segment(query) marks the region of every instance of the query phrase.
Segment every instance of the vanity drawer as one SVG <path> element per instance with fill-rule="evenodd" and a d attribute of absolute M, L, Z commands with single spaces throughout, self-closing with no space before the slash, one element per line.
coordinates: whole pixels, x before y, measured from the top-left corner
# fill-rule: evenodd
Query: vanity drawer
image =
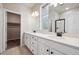
<path fill-rule="evenodd" d="M 64 55 L 64 54 L 50 47 L 50 55 Z"/>

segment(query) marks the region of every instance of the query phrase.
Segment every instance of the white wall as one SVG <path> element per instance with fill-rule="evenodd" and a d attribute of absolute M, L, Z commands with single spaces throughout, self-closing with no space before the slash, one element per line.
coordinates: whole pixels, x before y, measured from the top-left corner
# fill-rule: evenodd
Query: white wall
<path fill-rule="evenodd" d="M 65 18 L 65 22 L 66 30 L 67 33 L 79 33 L 79 8 L 75 8 L 75 9 L 70 10 L 61 14 L 60 18 Z"/>
<path fill-rule="evenodd" d="M 0 54 L 3 50 L 3 44 L 2 40 L 4 39 L 3 34 L 4 33 L 3 30 L 3 13 L 2 4 L 0 4 Z"/>
<path fill-rule="evenodd" d="M 3 7 L 10 10 L 18 12 L 20 12 L 21 9 L 20 8 L 21 6 L 19 4 L 15 3 L 3 3 Z"/>
<path fill-rule="evenodd" d="M 39 31 L 40 27 L 40 15 L 37 16 L 35 17 L 33 17 L 33 15 L 31 20 L 29 20 L 30 26 L 32 30 L 33 33 L 33 30 Z M 32 13 L 34 11 L 38 11 L 39 14 L 40 14 L 40 4 L 36 5 L 33 9 L 32 7 Z"/>
<path fill-rule="evenodd" d="M 32 9 L 24 8 L 27 6 L 23 7 L 22 6 L 21 11 L 24 11 L 20 13 L 22 14 L 22 15 L 22 19 L 26 19 L 24 20 L 22 20 L 23 27 L 22 25 L 23 29 L 21 29 L 25 32 L 29 31 L 32 32 L 34 31 L 32 30 L 38 30 L 39 28 L 39 16 L 37 17 L 33 17 L 32 14 L 33 10 L 38 11 L 39 13 L 39 8 L 37 6 L 34 8 L 30 8 Z"/>

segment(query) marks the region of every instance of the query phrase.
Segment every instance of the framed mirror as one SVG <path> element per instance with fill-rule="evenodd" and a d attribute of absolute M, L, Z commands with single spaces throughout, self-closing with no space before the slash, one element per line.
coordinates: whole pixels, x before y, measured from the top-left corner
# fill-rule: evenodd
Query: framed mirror
<path fill-rule="evenodd" d="M 65 33 L 65 19 L 58 19 L 60 20 L 55 20 L 55 32 L 57 33 L 62 32 L 60 33 Z"/>

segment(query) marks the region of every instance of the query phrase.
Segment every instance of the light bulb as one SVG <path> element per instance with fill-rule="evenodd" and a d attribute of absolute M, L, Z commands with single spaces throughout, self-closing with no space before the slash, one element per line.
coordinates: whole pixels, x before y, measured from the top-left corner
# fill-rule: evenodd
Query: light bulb
<path fill-rule="evenodd" d="M 70 8 L 65 8 L 67 10 Z"/>
<path fill-rule="evenodd" d="M 39 14 L 36 10 L 35 12 L 35 16 L 38 16 Z"/>
<path fill-rule="evenodd" d="M 57 3 L 54 3 L 54 7 L 58 6 L 57 5 Z"/>
<path fill-rule="evenodd" d="M 58 4 L 64 4 L 62 2 Z"/>
<path fill-rule="evenodd" d="M 39 15 L 40 14 L 36 11 L 35 10 L 32 14 L 32 16 L 34 16 L 35 17 Z"/>
<path fill-rule="evenodd" d="M 34 12 L 32 12 L 32 16 L 34 16 Z"/>

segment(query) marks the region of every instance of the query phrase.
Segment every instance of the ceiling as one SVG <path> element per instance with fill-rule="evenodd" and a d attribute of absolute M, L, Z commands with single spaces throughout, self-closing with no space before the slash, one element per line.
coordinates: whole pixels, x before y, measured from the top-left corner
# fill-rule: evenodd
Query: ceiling
<path fill-rule="evenodd" d="M 54 7 L 55 10 L 60 13 L 63 12 L 67 11 L 66 8 L 70 8 L 68 10 L 79 7 L 79 3 L 65 3 L 56 7 Z"/>
<path fill-rule="evenodd" d="M 3 3 L 3 5 L 7 6 L 5 5 L 10 6 L 25 6 L 29 8 L 33 8 L 33 7 L 43 4 L 41 3 Z"/>
<path fill-rule="evenodd" d="M 43 4 L 41 3 L 21 3 L 24 5 L 30 8 L 32 8 L 36 6 Z"/>

